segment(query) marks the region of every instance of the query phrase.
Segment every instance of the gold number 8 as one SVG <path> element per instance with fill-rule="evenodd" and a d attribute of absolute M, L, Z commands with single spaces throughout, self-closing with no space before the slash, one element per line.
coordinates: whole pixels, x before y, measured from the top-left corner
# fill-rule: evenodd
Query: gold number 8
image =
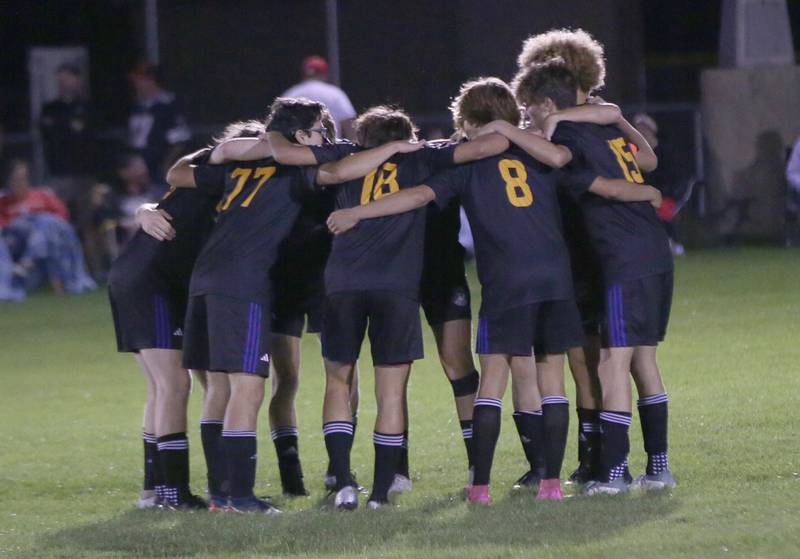
<path fill-rule="evenodd" d="M 533 203 L 534 197 L 531 188 L 527 183 L 527 172 L 523 163 L 517 160 L 503 159 L 498 164 L 500 173 L 506 184 L 506 192 L 509 202 L 516 207 L 528 207 Z"/>

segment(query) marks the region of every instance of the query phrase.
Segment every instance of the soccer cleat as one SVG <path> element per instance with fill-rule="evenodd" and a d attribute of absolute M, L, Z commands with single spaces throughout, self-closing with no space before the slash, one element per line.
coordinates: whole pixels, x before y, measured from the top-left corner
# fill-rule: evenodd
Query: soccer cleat
<path fill-rule="evenodd" d="M 213 496 L 215 495 L 209 495 L 208 510 L 212 512 L 227 512 L 229 503 L 227 497 Z"/>
<path fill-rule="evenodd" d="M 468 499 L 470 503 L 482 505 L 489 505 L 491 502 L 491 498 L 489 494 L 489 485 L 471 485 L 469 490 Z"/>
<path fill-rule="evenodd" d="M 624 478 L 619 478 L 609 482 L 591 481 L 584 486 L 583 494 L 588 496 L 603 495 L 617 495 L 627 493 L 630 487 L 630 484 L 626 482 Z"/>
<path fill-rule="evenodd" d="M 358 496 L 359 492 L 356 486 L 345 486 L 336 492 L 334 499 L 334 505 L 337 509 L 350 511 L 355 510 L 358 506 Z"/>
<path fill-rule="evenodd" d="M 154 490 L 143 490 L 140 494 L 137 504 L 137 508 L 141 510 L 146 509 L 155 508 L 160 504 Z"/>
<path fill-rule="evenodd" d="M 531 469 L 521 477 L 513 484 L 512 489 L 516 491 L 526 489 L 538 490 L 541 481 L 543 476 L 540 471 Z"/>
<path fill-rule="evenodd" d="M 383 502 L 372 500 L 367 502 L 366 509 L 371 510 L 390 509 L 392 505 L 388 502 Z"/>
<path fill-rule="evenodd" d="M 170 510 L 176 511 L 189 512 L 200 510 L 208 510 L 209 507 L 205 500 L 191 493 L 180 494 L 176 503 L 165 500 L 164 503 L 164 507 Z"/>
<path fill-rule="evenodd" d="M 580 485 L 584 485 L 589 482 L 592 478 L 592 473 L 590 468 L 586 464 L 582 464 L 574 471 L 570 475 L 568 479 L 568 483 L 572 483 Z"/>
<path fill-rule="evenodd" d="M 389 494 L 401 494 L 409 492 L 412 490 L 412 483 L 411 479 L 405 476 L 400 474 L 396 474 L 390 487 L 388 491 Z"/>
<path fill-rule="evenodd" d="M 308 496 L 309 494 L 304 485 L 302 469 L 299 463 L 288 465 L 279 465 L 279 470 L 283 494 L 290 497 L 295 497 Z M 326 477 L 326 485 L 327 483 L 327 475 Z"/>
<path fill-rule="evenodd" d="M 674 488 L 677 484 L 669 469 L 667 469 L 655 475 L 645 474 L 640 476 L 635 480 L 634 485 L 644 491 L 655 491 Z"/>
<path fill-rule="evenodd" d="M 539 485 L 538 492 L 536 499 L 539 500 L 546 500 L 559 501 L 563 499 L 563 494 L 561 484 L 561 480 L 558 478 L 552 478 L 550 479 L 542 479 Z"/>
<path fill-rule="evenodd" d="M 266 501 L 253 496 L 245 498 L 237 499 L 231 499 L 227 510 L 228 512 L 243 513 L 259 513 L 269 515 L 275 515 L 282 514 L 281 510 Z"/>

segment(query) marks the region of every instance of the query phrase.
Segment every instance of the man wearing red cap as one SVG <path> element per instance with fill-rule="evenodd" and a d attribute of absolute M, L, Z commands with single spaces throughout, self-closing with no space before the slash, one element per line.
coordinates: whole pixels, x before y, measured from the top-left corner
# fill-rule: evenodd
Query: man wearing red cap
<path fill-rule="evenodd" d="M 352 123 L 356 115 L 354 108 L 347 95 L 341 88 L 327 82 L 329 69 L 327 61 L 322 56 L 314 55 L 304 59 L 302 65 L 303 81 L 293 86 L 283 93 L 282 97 L 302 97 L 324 103 L 330 112 L 336 125 L 337 137 L 342 136 L 352 139 Z"/>

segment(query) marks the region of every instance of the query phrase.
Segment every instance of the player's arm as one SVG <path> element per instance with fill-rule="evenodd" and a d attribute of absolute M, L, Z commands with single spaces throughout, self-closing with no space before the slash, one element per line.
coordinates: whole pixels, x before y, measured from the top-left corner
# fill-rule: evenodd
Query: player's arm
<path fill-rule="evenodd" d="M 284 165 L 303 166 L 317 165 L 318 161 L 310 147 L 303 145 L 294 143 L 285 138 L 280 132 L 267 132 L 266 137 L 272 152 L 272 157 L 279 163 Z"/>
<path fill-rule="evenodd" d="M 620 179 L 611 179 L 597 176 L 594 180 L 588 190 L 594 194 L 608 199 L 623 202 L 648 202 L 656 208 L 660 207 L 662 199 L 660 191 L 654 187 L 646 184 L 639 184 Z"/>
<path fill-rule="evenodd" d="M 458 144 L 455 149 L 453 155 L 453 163 L 460 164 L 493 156 L 502 153 L 508 149 L 510 144 L 509 139 L 498 133 L 491 133 L 489 131 L 469 141 Z"/>
<path fill-rule="evenodd" d="M 320 185 L 327 185 L 338 184 L 363 177 L 372 172 L 388 159 L 398 153 L 408 153 L 416 151 L 423 147 L 424 143 L 400 140 L 390 142 L 374 148 L 358 152 L 336 161 L 325 163 L 319 167 L 316 182 Z"/>
<path fill-rule="evenodd" d="M 658 159 L 654 151 L 643 135 L 621 115 L 617 125 L 623 133 L 628 141 L 634 144 L 638 149 L 635 151 L 634 156 L 637 164 L 642 171 L 649 172 L 655 170 L 658 164 Z"/>
<path fill-rule="evenodd" d="M 601 125 L 611 125 L 618 124 L 622 117 L 622 113 L 618 105 L 602 102 L 600 103 L 590 103 L 565 109 L 552 113 L 546 117 L 542 128 L 542 132 L 545 138 L 549 140 L 551 139 L 559 123 L 566 121 L 585 123 L 591 123 Z"/>
<path fill-rule="evenodd" d="M 166 177 L 167 182 L 170 186 L 177 187 L 196 187 L 192 165 L 196 163 L 196 159 L 208 154 L 209 148 L 204 148 L 193 153 L 184 156 L 177 160 L 167 172 Z"/>
<path fill-rule="evenodd" d="M 174 239 L 175 235 L 175 231 L 170 222 L 172 216 L 164 210 L 157 208 L 158 204 L 152 203 L 145 203 L 138 207 L 135 213 L 134 219 L 136 224 L 146 233 L 159 241 L 170 240 Z"/>
<path fill-rule="evenodd" d="M 405 189 L 364 205 L 333 211 L 326 222 L 331 232 L 338 235 L 347 231 L 355 226 L 360 220 L 398 214 L 413 210 L 424 206 L 436 198 L 434 191 L 428 185 L 421 185 L 416 187 Z"/>
<path fill-rule="evenodd" d="M 497 120 L 488 124 L 481 129 L 482 134 L 485 130 L 500 134 L 518 146 L 539 161 L 553 168 L 561 168 L 572 160 L 572 153 L 567 147 L 555 144 L 537 134 L 521 129 L 506 121 Z"/>
<path fill-rule="evenodd" d="M 267 158 L 271 156 L 272 152 L 268 141 L 257 138 L 232 138 L 221 143 L 214 148 L 209 159 L 209 164 L 219 164 L 226 163 L 230 161 L 249 161 Z"/>

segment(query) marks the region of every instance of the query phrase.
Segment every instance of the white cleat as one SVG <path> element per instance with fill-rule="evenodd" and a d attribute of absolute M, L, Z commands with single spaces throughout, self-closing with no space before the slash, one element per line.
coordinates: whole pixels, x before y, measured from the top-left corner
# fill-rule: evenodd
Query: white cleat
<path fill-rule="evenodd" d="M 390 487 L 387 493 L 397 495 L 409 492 L 412 490 L 412 480 L 404 475 L 396 474 Z"/>
<path fill-rule="evenodd" d="M 350 511 L 355 510 L 358 506 L 358 489 L 352 486 L 346 486 L 337 492 L 334 499 L 334 504 L 337 509 Z"/>
<path fill-rule="evenodd" d="M 666 469 L 658 474 L 652 475 L 645 474 L 640 476 L 635 480 L 634 485 L 644 491 L 657 491 L 674 488 L 677 484 L 669 469 Z"/>
<path fill-rule="evenodd" d="M 390 503 L 386 502 L 380 502 L 371 500 L 367 502 L 367 510 L 376 510 L 389 509 L 392 507 Z"/>
<path fill-rule="evenodd" d="M 143 490 L 139 496 L 137 504 L 137 508 L 142 510 L 156 507 L 158 504 L 158 499 L 154 491 L 150 490 Z"/>
<path fill-rule="evenodd" d="M 584 487 L 583 494 L 588 496 L 603 495 L 620 495 L 628 492 L 630 485 L 622 478 L 620 478 L 610 482 L 589 481 Z"/>

